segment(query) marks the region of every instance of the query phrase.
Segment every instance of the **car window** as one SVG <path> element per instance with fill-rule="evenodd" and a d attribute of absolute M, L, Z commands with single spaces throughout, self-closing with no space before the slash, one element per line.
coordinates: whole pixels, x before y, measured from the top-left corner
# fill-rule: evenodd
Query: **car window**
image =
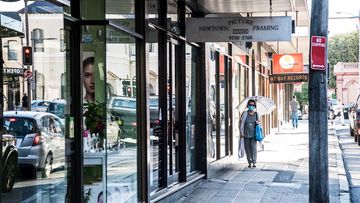
<path fill-rule="evenodd" d="M 55 125 L 55 121 L 51 118 L 49 118 L 49 131 L 52 133 L 57 133 L 57 130 Z"/>
<path fill-rule="evenodd" d="M 66 116 L 64 115 L 65 109 L 65 104 L 61 103 L 60 103 L 52 102 L 54 103 L 50 103 L 48 108 L 48 112 L 49 112 L 58 116 L 61 118 L 63 118 Z"/>
<path fill-rule="evenodd" d="M 128 99 L 114 99 L 112 103 L 112 107 L 116 107 L 129 108 L 136 108 L 136 100 L 130 99 L 132 100 Z"/>
<path fill-rule="evenodd" d="M 56 133 L 63 134 L 61 122 L 57 119 L 52 120 L 54 121 Z"/>
<path fill-rule="evenodd" d="M 38 103 L 38 106 L 48 106 L 49 104 L 50 103 L 46 101 L 42 101 Z"/>
<path fill-rule="evenodd" d="M 27 134 L 31 134 L 36 133 L 36 129 L 34 120 L 29 118 L 9 117 L 4 117 L 4 127 L 6 131 L 6 133 L 13 135 L 18 138 L 24 138 Z"/>
<path fill-rule="evenodd" d="M 150 98 L 149 102 L 149 106 L 152 107 L 158 107 L 158 99 L 156 98 Z"/>
<path fill-rule="evenodd" d="M 49 125 L 49 118 L 46 116 L 44 116 L 41 120 L 42 130 L 48 132 L 50 132 Z"/>

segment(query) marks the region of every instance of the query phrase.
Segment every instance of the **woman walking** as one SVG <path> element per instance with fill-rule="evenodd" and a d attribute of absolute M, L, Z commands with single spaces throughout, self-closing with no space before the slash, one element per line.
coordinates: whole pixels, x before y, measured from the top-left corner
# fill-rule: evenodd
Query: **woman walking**
<path fill-rule="evenodd" d="M 245 151 L 247 158 L 248 163 L 248 167 L 251 168 L 252 163 L 252 167 L 256 167 L 257 153 L 257 142 L 255 138 L 255 130 L 256 124 L 260 123 L 257 113 L 255 110 L 256 108 L 256 104 L 255 100 L 249 100 L 247 104 L 247 111 L 244 111 L 241 117 L 240 122 L 240 136 L 245 138 L 244 139 L 245 147 Z"/>

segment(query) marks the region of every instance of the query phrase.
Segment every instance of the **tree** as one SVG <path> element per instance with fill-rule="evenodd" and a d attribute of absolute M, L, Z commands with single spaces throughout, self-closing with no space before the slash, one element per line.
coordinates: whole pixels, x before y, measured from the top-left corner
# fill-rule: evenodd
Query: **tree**
<path fill-rule="evenodd" d="M 294 94 L 296 97 L 298 102 L 299 102 L 301 110 L 303 107 L 303 106 L 308 104 L 308 83 L 304 83 L 301 88 L 301 92 L 295 92 Z"/>
<path fill-rule="evenodd" d="M 359 49 L 359 36 L 357 31 L 353 31 L 353 32 L 343 34 L 339 34 L 334 36 L 329 39 L 328 50 L 328 59 L 330 66 L 330 72 L 329 87 L 332 88 L 336 88 L 336 79 L 334 75 L 334 65 L 335 65 L 339 62 L 356 62 L 358 61 Z"/>

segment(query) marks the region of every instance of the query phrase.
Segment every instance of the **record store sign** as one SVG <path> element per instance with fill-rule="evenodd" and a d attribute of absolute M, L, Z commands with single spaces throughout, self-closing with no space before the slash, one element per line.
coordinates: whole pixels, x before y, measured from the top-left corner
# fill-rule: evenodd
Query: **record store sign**
<path fill-rule="evenodd" d="M 280 17 L 226 17 L 192 18 L 188 18 L 186 24 L 186 37 L 188 41 L 197 42 L 236 42 L 243 41 L 248 42 L 271 41 L 291 41 L 292 24 L 290 16 L 282 16 Z"/>

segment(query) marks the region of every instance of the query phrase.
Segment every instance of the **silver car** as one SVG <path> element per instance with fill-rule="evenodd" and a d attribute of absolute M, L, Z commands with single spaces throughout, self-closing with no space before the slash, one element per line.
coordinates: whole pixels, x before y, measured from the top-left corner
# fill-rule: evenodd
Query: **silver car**
<path fill-rule="evenodd" d="M 42 177 L 47 178 L 53 169 L 57 167 L 64 166 L 65 162 L 65 144 L 64 129 L 60 121 L 60 118 L 56 115 L 44 112 L 36 112 L 22 111 L 20 112 L 10 111 L 8 112 L 4 112 L 4 126 L 7 134 L 15 136 L 16 140 L 16 146 L 18 150 L 18 163 L 20 167 L 27 166 L 35 167 L 37 169 L 41 171 Z"/>
<path fill-rule="evenodd" d="M 33 111 L 42 112 L 46 112 L 50 103 L 49 101 L 43 100 L 33 100 L 31 103 L 31 110 Z"/>

